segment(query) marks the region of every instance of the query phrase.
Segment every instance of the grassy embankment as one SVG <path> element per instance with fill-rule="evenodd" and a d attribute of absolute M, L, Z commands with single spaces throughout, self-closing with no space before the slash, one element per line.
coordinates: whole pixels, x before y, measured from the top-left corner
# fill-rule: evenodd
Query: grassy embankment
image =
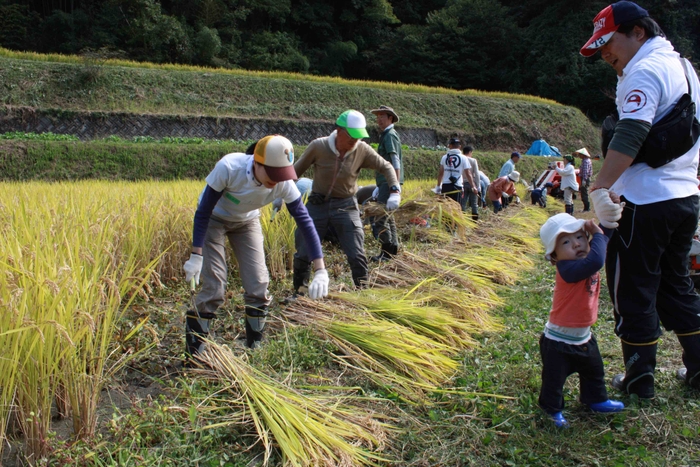
<path fill-rule="evenodd" d="M 0 140 L 0 179 L 17 181 L 38 180 L 71 181 L 87 179 L 128 180 L 150 180 L 204 179 L 221 157 L 229 152 L 244 152 L 249 142 L 194 140 L 194 144 L 184 144 L 180 141 L 172 142 L 143 142 L 115 141 L 111 139 L 86 142 L 76 141 L 54 141 L 50 136 L 26 135 Z M 404 147 L 404 168 L 407 179 L 436 180 L 440 158 L 446 151 L 435 149 L 419 149 Z M 508 153 L 476 151 L 474 156 L 479 160 L 480 169 L 492 178 L 498 174 L 501 166 L 508 158 Z M 550 158 L 524 156 L 517 167 L 526 181 L 545 168 Z M 365 169 L 360 176 L 366 179 L 373 179 L 373 172 Z M 296 154 L 301 155 L 305 146 L 296 146 Z"/>
<path fill-rule="evenodd" d="M 182 115 L 324 121 L 331 122 L 346 108 L 355 108 L 366 113 L 381 104 L 392 105 L 401 116 L 400 128 L 434 128 L 443 142 L 452 134 L 459 134 L 476 144 L 478 149 L 507 151 L 527 149 L 533 140 L 541 136 L 564 151 L 571 151 L 582 146 L 597 147 L 598 133 L 580 111 L 539 97 L 464 90 L 460 91 L 414 85 L 357 81 L 284 73 L 268 73 L 114 61 L 86 61 L 78 57 L 19 53 L 0 49 L 0 81 L 5 83 L 1 104 L 13 106 L 25 106 L 59 113 L 67 111 L 122 112 L 178 116 Z"/>

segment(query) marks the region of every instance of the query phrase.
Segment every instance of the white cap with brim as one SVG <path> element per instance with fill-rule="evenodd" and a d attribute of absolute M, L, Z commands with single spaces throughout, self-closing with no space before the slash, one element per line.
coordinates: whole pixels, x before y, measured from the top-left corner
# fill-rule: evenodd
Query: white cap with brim
<path fill-rule="evenodd" d="M 520 177 L 520 173 L 517 171 L 512 171 L 508 176 L 510 179 L 511 180 L 516 183 L 519 182 Z"/>
<path fill-rule="evenodd" d="M 289 180 L 296 180 L 297 176 L 293 165 L 294 161 L 294 154 L 292 142 L 280 135 L 271 135 L 263 138 L 258 141 L 255 147 L 254 154 L 254 160 L 265 167 L 265 171 L 270 179 L 275 182 L 281 182 Z"/>
<path fill-rule="evenodd" d="M 563 233 L 573 233 L 583 229 L 586 221 L 582 219 L 577 219 L 569 214 L 565 213 L 561 213 L 549 218 L 543 225 L 540 230 L 540 237 L 545 249 L 545 258 L 551 261 L 551 255 L 555 249 L 557 237 Z"/>
<path fill-rule="evenodd" d="M 352 138 L 357 139 L 366 138 L 370 136 L 366 130 L 366 120 L 363 114 L 354 110 L 347 110 L 340 115 L 336 121 L 336 125 L 345 129 Z"/>

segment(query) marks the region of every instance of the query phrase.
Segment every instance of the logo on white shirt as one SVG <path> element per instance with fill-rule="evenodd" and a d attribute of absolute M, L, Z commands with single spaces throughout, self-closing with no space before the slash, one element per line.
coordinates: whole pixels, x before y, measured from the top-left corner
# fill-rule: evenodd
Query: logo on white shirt
<path fill-rule="evenodd" d="M 622 108 L 622 113 L 635 113 L 643 109 L 647 103 L 647 97 L 644 92 L 638 89 L 636 89 L 629 92 L 625 97 L 624 102 Z"/>
<path fill-rule="evenodd" d="M 452 168 L 456 169 L 456 168 L 460 167 L 462 161 L 460 156 L 458 155 L 448 155 L 445 162 L 446 166 Z"/>

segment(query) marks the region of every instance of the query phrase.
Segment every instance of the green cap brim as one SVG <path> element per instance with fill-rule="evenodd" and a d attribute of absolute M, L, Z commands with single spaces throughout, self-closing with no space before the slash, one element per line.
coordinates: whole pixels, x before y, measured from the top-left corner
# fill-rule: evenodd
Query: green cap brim
<path fill-rule="evenodd" d="M 360 139 L 369 137 L 369 135 L 365 128 L 345 128 L 348 133 L 352 138 L 356 139 Z"/>

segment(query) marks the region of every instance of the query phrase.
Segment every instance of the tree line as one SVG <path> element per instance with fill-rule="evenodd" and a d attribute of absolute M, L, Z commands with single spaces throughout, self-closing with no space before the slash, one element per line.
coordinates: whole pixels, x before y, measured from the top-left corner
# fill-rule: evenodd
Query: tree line
<path fill-rule="evenodd" d="M 16 50 L 78 54 L 96 50 L 134 60 L 262 70 L 280 70 L 359 79 L 379 80 L 537 95 L 581 108 L 592 120 L 599 121 L 613 109 L 615 72 L 598 57 L 585 59 L 577 52 L 592 33 L 592 19 L 609 1 L 591 0 L 351 0 L 344 2 L 323 0 L 0 0 L 0 46 Z M 698 63 L 696 54 L 700 51 L 700 3 L 696 0 L 638 0 L 657 21 L 680 53 Z"/>

